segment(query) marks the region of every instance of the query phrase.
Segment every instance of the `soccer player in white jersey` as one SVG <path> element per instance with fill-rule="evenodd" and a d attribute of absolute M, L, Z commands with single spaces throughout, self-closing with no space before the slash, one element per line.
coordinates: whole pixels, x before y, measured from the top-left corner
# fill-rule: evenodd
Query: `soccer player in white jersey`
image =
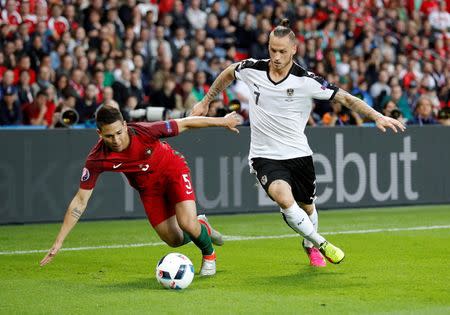
<path fill-rule="evenodd" d="M 303 246 L 313 266 L 322 267 L 326 265 L 323 257 L 336 264 L 344 259 L 344 252 L 330 243 L 317 232 L 318 224 L 318 217 L 315 205 L 315 174 L 311 151 L 304 133 L 304 129 L 311 111 L 313 99 L 326 100 L 337 102 L 373 120 L 378 128 L 385 132 L 388 127 L 395 132 L 406 129 L 399 121 L 385 116 L 374 110 L 363 101 L 297 65 L 293 60 L 296 50 L 296 38 L 289 26 L 289 20 L 285 19 L 270 34 L 268 49 L 269 48 L 270 59 L 262 60 L 249 59 L 230 65 L 216 79 L 205 97 L 193 107 L 192 115 L 206 115 L 210 102 L 236 79 L 241 80 L 246 83 L 251 92 L 250 109 L 251 140 L 249 158 L 250 167 L 269 196 L 279 205 L 283 218 L 291 228 L 304 237 Z"/>

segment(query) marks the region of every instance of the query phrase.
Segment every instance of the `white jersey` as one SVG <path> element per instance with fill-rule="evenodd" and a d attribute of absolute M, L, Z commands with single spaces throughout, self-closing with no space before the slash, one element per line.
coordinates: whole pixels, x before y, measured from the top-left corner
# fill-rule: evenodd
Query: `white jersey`
<path fill-rule="evenodd" d="M 307 71 L 298 65 L 294 63 L 287 76 L 279 82 L 273 82 L 269 76 L 269 60 L 262 60 L 248 59 L 239 63 L 235 70 L 235 77 L 247 84 L 252 96 L 249 101 L 250 110 L 251 142 L 250 146 L 249 159 L 259 157 L 277 160 L 282 160 L 312 155 L 304 130 L 310 115 L 313 99 L 326 100 L 331 100 L 339 89 L 312 73 Z"/>

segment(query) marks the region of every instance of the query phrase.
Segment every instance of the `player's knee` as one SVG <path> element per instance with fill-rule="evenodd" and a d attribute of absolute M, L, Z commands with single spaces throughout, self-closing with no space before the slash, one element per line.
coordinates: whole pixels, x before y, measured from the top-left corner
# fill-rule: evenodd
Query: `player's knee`
<path fill-rule="evenodd" d="M 295 201 L 293 198 L 292 194 L 282 190 L 276 190 L 272 193 L 271 194 L 272 198 L 276 201 L 279 206 L 284 209 L 290 207 Z"/>
<path fill-rule="evenodd" d="M 271 184 L 269 188 L 269 193 L 273 200 L 274 199 L 281 208 L 287 208 L 291 206 L 295 201 L 292 195 L 291 189 L 290 188 L 287 183 L 285 183 L 276 181 Z"/>
<path fill-rule="evenodd" d="M 184 219 L 178 220 L 178 223 L 181 229 L 191 235 L 196 235 L 200 227 L 198 222 L 196 218 L 194 219 L 186 218 L 182 218 Z"/>

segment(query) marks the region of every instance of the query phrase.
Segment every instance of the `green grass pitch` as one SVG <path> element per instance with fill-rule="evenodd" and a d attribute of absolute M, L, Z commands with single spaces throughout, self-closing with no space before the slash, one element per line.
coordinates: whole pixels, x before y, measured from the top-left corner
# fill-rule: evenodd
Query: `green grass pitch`
<path fill-rule="evenodd" d="M 170 252 L 181 252 L 191 258 L 198 273 L 201 256 L 192 244 L 174 249 L 162 244 L 146 220 L 80 222 L 65 241 L 64 248 L 94 247 L 90 249 L 71 251 L 61 251 L 51 264 L 42 268 L 37 265 L 44 253 L 10 253 L 14 251 L 42 250 L 50 247 L 59 229 L 60 224 L 36 224 L 20 226 L 0 226 L 0 314 L 90 314 L 97 313 L 114 314 L 118 313 L 173 314 L 238 314 L 261 313 L 296 314 L 380 314 L 450 314 L 450 205 L 348 210 L 320 211 L 320 231 L 325 232 L 328 239 L 346 252 L 346 259 L 339 265 L 328 264 L 326 268 L 314 269 L 308 265 L 307 259 L 300 247 L 300 241 L 286 225 L 277 213 L 218 216 L 209 216 L 210 222 L 226 235 L 235 237 L 216 249 L 218 256 L 218 274 L 211 278 L 195 277 L 190 287 L 182 291 L 164 290 L 157 282 L 154 275 L 155 265 L 162 256 Z M 141 247 L 95 248 L 99 246 L 137 244 L 148 244 Z M 281 236 L 278 238 L 249 238 L 252 236 Z"/>

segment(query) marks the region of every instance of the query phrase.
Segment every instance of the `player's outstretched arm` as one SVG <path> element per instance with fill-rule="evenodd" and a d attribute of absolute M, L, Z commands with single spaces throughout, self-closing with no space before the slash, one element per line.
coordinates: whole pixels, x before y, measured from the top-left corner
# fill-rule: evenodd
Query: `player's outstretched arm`
<path fill-rule="evenodd" d="M 50 262 L 60 249 L 61 248 L 65 238 L 76 224 L 84 211 L 85 211 L 88 201 L 89 200 L 93 190 L 85 190 L 80 188 L 70 203 L 65 215 L 63 223 L 54 243 L 52 247 L 46 255 L 41 261 L 39 266 L 43 266 Z"/>
<path fill-rule="evenodd" d="M 235 80 L 234 72 L 237 64 L 232 64 L 222 71 L 213 83 L 208 92 L 201 101 L 194 105 L 190 115 L 193 116 L 205 116 L 208 111 L 210 102 L 213 100 Z"/>
<path fill-rule="evenodd" d="M 239 130 L 235 127 L 241 123 L 240 117 L 234 112 L 228 114 L 224 117 L 189 117 L 175 120 L 178 125 L 179 133 L 180 133 L 189 129 L 195 128 L 218 127 L 223 127 L 228 129 L 239 134 Z"/>
<path fill-rule="evenodd" d="M 385 116 L 372 108 L 366 103 L 362 100 L 352 95 L 345 90 L 339 89 L 334 98 L 333 101 L 337 101 L 350 109 L 360 114 L 369 118 L 375 122 L 377 127 L 385 133 L 387 127 L 397 133 L 398 130 L 403 131 L 407 128 L 399 121 L 390 117 Z"/>

